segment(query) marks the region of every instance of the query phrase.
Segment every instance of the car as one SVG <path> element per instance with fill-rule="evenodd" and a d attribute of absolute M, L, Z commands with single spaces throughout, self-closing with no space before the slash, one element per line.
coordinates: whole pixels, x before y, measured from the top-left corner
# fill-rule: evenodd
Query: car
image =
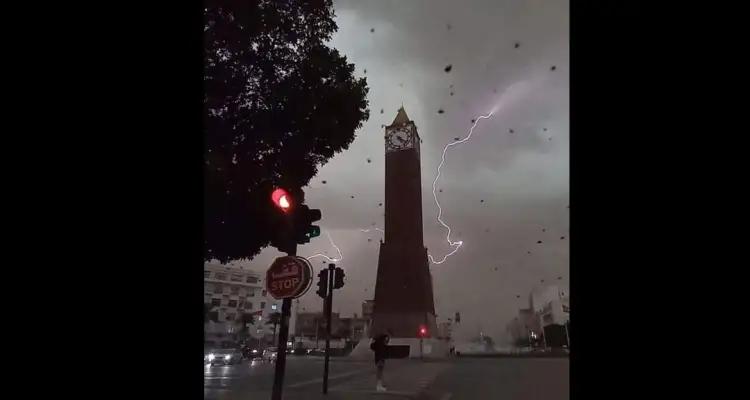
<path fill-rule="evenodd" d="M 308 349 L 307 352 L 308 355 L 320 356 L 324 356 L 325 355 L 325 351 L 326 350 L 317 348 L 315 349 Z"/>
<path fill-rule="evenodd" d="M 262 358 L 267 361 L 275 361 L 277 358 L 277 348 L 275 347 L 269 347 L 264 350 L 262 354 Z"/>
<path fill-rule="evenodd" d="M 222 365 L 229 365 L 236 364 L 241 362 L 243 358 L 242 352 L 237 349 L 216 349 L 208 352 L 205 359 L 208 364 L 213 365 L 221 364 Z"/>
<path fill-rule="evenodd" d="M 262 351 L 257 348 L 253 347 L 246 347 L 242 349 L 243 358 L 248 359 L 253 359 L 262 357 Z"/>

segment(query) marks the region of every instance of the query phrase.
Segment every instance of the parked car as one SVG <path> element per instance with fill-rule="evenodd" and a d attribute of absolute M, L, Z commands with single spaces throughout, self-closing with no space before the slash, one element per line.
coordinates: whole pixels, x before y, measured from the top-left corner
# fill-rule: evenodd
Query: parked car
<path fill-rule="evenodd" d="M 308 349 L 307 352 L 308 355 L 324 356 L 325 355 L 325 351 L 326 350 L 317 348 L 315 349 Z"/>
<path fill-rule="evenodd" d="M 255 347 L 246 347 L 242 349 L 243 358 L 251 360 L 257 358 L 261 358 L 262 356 L 262 351 Z"/>
<path fill-rule="evenodd" d="M 237 349 L 214 349 L 209 352 L 206 356 L 206 362 L 211 365 L 227 365 L 236 364 L 241 362 L 243 358 L 242 352 Z"/>
<path fill-rule="evenodd" d="M 269 361 L 275 361 L 277 357 L 277 348 L 275 347 L 267 347 L 263 352 L 262 356 L 264 360 Z"/>

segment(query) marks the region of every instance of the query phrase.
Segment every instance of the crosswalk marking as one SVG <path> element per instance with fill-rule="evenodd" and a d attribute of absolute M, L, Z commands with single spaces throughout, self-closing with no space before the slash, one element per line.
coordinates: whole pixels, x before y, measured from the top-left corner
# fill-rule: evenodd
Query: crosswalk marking
<path fill-rule="evenodd" d="M 350 372 L 329 376 L 329 380 L 334 379 L 355 375 L 364 373 L 369 372 L 369 369 L 365 370 L 357 370 Z M 296 383 L 284 386 L 291 388 L 308 385 L 316 383 L 322 383 L 323 380 L 322 377 L 311 380 Z"/>

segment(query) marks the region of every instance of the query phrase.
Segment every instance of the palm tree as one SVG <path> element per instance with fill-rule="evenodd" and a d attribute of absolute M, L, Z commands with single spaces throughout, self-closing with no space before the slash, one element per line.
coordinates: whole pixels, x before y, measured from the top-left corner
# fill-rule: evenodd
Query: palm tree
<path fill-rule="evenodd" d="M 204 302 L 203 307 L 204 323 L 208 322 L 208 317 L 212 307 L 211 306 L 210 304 Z"/>
<path fill-rule="evenodd" d="M 277 311 L 278 312 L 273 312 L 268 315 L 268 319 L 266 320 L 266 324 L 271 325 L 273 325 L 273 343 L 276 343 L 276 328 L 279 323 L 280 323 L 281 319 L 281 313 Z"/>
<path fill-rule="evenodd" d="M 253 314 L 247 313 L 241 313 L 234 321 L 235 325 L 238 326 L 238 337 L 239 341 L 243 340 L 249 336 L 247 324 L 254 324 L 254 319 Z"/>
<path fill-rule="evenodd" d="M 203 306 L 204 319 L 204 323 L 206 323 L 210 320 L 214 321 L 212 322 L 217 322 L 216 318 L 218 317 L 216 316 L 212 316 L 211 314 L 216 306 L 214 306 L 208 303 L 204 303 Z"/>

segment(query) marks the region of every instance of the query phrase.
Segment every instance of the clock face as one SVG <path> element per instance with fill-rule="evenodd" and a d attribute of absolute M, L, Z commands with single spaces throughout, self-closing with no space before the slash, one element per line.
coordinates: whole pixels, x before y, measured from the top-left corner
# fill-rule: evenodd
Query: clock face
<path fill-rule="evenodd" d="M 410 129 L 407 127 L 401 127 L 395 129 L 388 133 L 386 140 L 386 151 L 393 151 L 400 150 L 412 147 L 412 137 Z"/>

